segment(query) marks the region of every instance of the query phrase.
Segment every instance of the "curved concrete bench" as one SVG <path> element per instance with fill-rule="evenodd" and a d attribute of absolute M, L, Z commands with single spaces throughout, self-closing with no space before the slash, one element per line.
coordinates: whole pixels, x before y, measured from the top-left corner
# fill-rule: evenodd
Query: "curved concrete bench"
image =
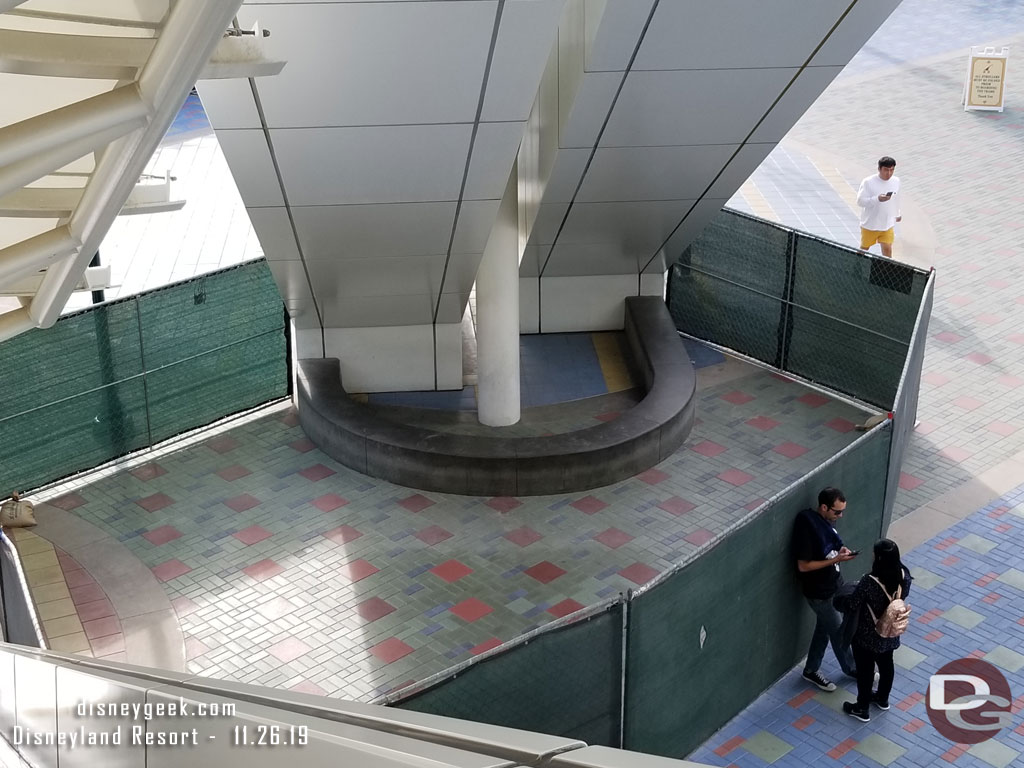
<path fill-rule="evenodd" d="M 646 392 L 642 400 L 615 420 L 575 432 L 543 437 L 486 437 L 457 435 L 389 421 L 377 414 L 372 406 L 352 401 L 343 388 L 337 358 L 299 360 L 298 405 L 300 424 L 312 442 L 333 459 L 362 473 L 408 487 L 467 495 L 510 496 L 557 494 L 608 485 L 642 472 L 672 454 L 686 439 L 693 425 L 696 376 L 664 302 L 659 297 L 628 297 L 625 309 L 625 333 Z"/>

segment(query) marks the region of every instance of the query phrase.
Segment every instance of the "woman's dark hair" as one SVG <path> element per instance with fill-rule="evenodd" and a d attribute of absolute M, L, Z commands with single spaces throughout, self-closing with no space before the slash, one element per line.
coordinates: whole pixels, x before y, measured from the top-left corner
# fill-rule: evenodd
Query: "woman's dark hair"
<path fill-rule="evenodd" d="M 904 567 L 901 561 L 898 545 L 892 540 L 883 538 L 875 543 L 873 549 L 874 556 L 871 574 L 880 580 L 890 594 L 904 581 Z"/>

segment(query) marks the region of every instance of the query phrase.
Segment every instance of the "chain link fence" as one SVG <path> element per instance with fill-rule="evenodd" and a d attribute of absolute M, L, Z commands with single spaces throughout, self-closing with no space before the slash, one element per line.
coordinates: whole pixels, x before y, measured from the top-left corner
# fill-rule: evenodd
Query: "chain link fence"
<path fill-rule="evenodd" d="M 723 210 L 671 267 L 668 284 L 669 307 L 678 329 L 691 336 L 731 350 L 885 410 L 891 410 L 930 272 L 827 241 L 731 210 Z"/>
<path fill-rule="evenodd" d="M 259 260 L 105 304 L 60 319 L 52 328 L 29 331 L 0 344 L 0 392 L 0 489 L 30 489 L 95 466 L 187 431 L 287 394 L 289 383 L 284 308 L 266 261 Z"/>

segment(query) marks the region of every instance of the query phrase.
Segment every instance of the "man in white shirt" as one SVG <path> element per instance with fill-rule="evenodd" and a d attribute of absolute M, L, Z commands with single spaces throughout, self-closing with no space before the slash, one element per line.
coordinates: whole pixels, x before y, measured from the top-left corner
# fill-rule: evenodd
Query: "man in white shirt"
<path fill-rule="evenodd" d="M 882 255 L 891 258 L 894 239 L 894 224 L 902 220 L 898 198 L 900 187 L 900 180 L 894 173 L 896 162 L 892 157 L 884 156 L 878 161 L 878 173 L 863 179 L 858 190 L 857 203 L 863 209 L 860 217 L 861 235 L 861 249 L 869 250 L 876 242 L 880 245 Z"/>

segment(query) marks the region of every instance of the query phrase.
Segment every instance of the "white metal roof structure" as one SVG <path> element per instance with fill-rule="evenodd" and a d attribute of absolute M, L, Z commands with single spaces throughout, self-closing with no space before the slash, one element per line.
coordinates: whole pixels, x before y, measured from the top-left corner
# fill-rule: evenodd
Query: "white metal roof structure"
<path fill-rule="evenodd" d="M 21 306 L 0 315 L 0 339 L 55 322 L 71 292 L 81 285 L 88 264 L 118 213 L 147 213 L 178 208 L 182 203 L 171 198 L 168 180 L 156 184 L 141 180 L 142 171 L 197 78 L 255 77 L 279 72 L 284 63 L 267 61 L 262 54 L 262 37 L 232 29 L 237 0 L 0 0 L 0 294 L 19 296 Z"/>

